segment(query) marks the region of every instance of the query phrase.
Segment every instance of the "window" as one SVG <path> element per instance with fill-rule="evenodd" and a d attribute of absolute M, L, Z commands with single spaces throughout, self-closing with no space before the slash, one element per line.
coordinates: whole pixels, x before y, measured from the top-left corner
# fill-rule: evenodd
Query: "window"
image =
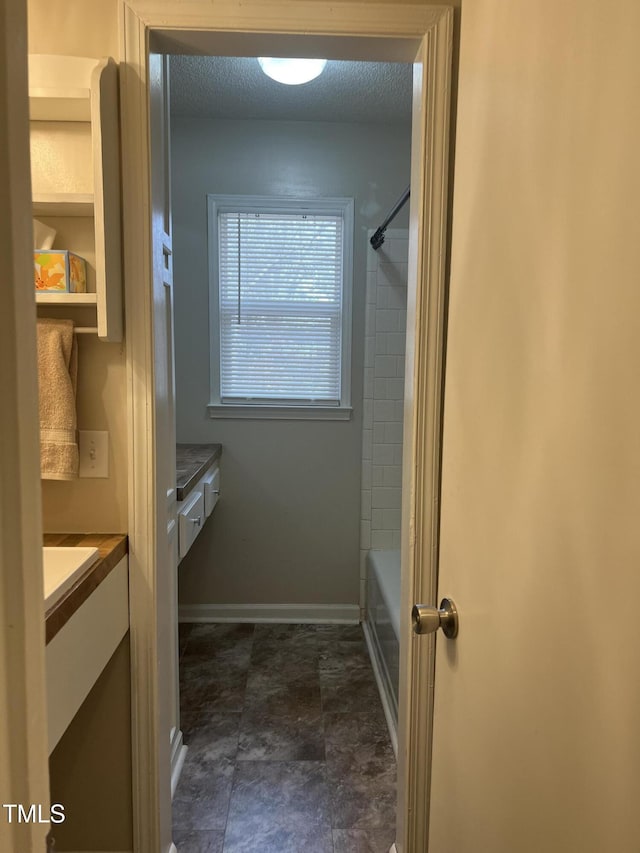
<path fill-rule="evenodd" d="M 316 199 L 312 200 L 210 195 L 208 199 L 209 229 L 211 330 L 211 402 L 208 409 L 211 417 L 268 417 L 346 419 L 350 417 L 350 370 L 353 203 L 352 199 Z"/>

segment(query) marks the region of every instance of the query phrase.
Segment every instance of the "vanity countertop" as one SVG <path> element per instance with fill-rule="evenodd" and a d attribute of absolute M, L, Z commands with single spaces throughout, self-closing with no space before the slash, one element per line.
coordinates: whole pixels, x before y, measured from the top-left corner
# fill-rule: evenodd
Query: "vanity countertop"
<path fill-rule="evenodd" d="M 93 547 L 98 549 L 99 557 L 78 579 L 74 584 L 45 614 L 46 624 L 46 642 L 49 643 L 98 586 L 127 553 L 128 549 L 127 536 L 123 534 L 93 534 L 77 533 L 73 534 L 57 533 L 44 534 L 43 542 L 44 546 L 57 547 Z"/>
<path fill-rule="evenodd" d="M 209 467 L 220 457 L 223 447 L 219 444 L 176 444 L 177 501 L 183 501 Z"/>

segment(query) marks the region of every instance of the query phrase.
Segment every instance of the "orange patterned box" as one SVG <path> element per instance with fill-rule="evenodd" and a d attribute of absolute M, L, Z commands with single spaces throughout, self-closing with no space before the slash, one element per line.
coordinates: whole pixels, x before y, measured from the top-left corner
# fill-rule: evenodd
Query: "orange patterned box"
<path fill-rule="evenodd" d="M 41 292 L 82 293 L 86 292 L 86 261 L 78 255 L 66 250 L 49 250 L 45 251 L 34 251 L 35 281 L 35 290 Z"/>

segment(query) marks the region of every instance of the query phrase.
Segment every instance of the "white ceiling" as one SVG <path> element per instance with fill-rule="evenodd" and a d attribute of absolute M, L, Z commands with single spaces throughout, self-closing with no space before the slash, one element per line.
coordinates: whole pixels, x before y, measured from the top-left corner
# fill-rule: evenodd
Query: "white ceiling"
<path fill-rule="evenodd" d="M 256 59 L 248 58 L 192 56 L 171 56 L 171 110 L 173 115 L 206 118 L 291 120 L 304 121 L 367 122 L 387 124 L 409 123 L 411 118 L 412 68 L 411 64 L 330 61 L 321 75 L 311 82 L 296 86 L 283 85 L 268 78 L 261 70 Z"/>

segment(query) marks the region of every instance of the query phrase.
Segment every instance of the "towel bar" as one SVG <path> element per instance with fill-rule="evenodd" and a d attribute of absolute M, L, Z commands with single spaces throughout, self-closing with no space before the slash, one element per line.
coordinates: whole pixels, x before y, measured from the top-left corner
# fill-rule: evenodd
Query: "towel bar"
<path fill-rule="evenodd" d="M 74 327 L 74 334 L 97 334 L 98 332 L 97 327 Z"/>

